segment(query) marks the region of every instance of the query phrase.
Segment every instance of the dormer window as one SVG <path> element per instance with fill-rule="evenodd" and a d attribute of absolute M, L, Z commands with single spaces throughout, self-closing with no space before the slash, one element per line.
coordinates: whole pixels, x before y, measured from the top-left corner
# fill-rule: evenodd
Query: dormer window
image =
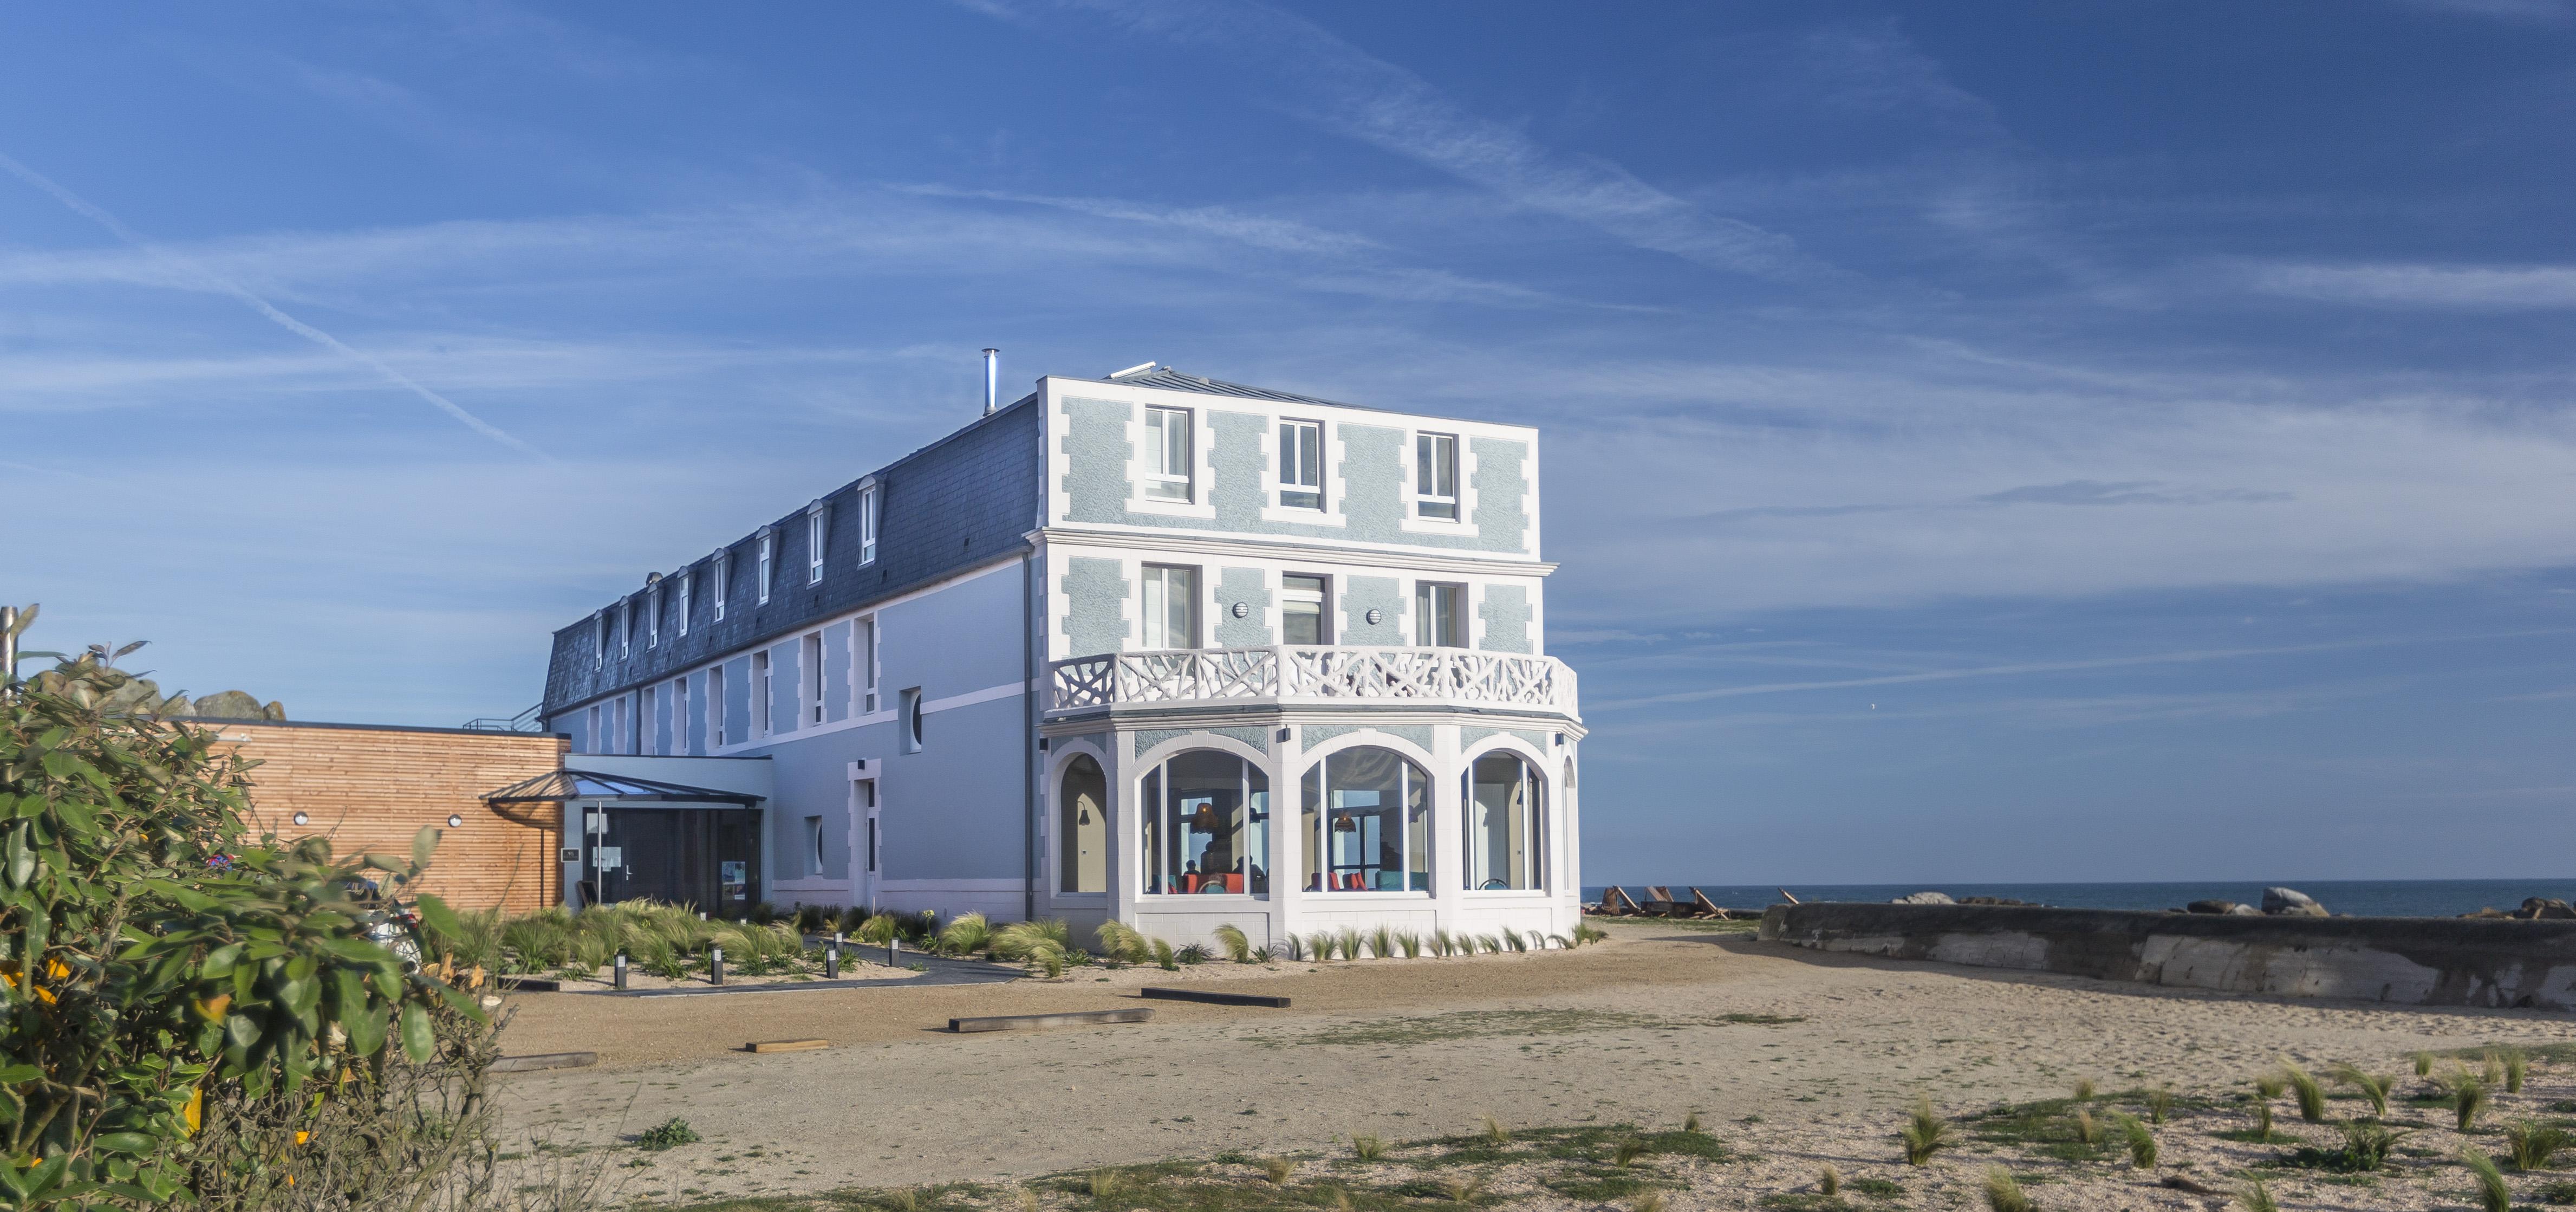
<path fill-rule="evenodd" d="M 775 531 L 765 528 L 758 536 L 756 577 L 757 603 L 765 605 L 770 599 L 774 583 L 775 561 Z"/>
<path fill-rule="evenodd" d="M 1279 428 L 1279 454 L 1280 506 L 1289 508 L 1323 509 L 1321 456 L 1322 450 L 1322 427 L 1319 422 L 1281 421 Z"/>
<path fill-rule="evenodd" d="M 828 531 L 829 506 L 818 503 L 808 508 L 807 517 L 808 584 L 818 584 L 824 579 L 826 543 Z"/>
<path fill-rule="evenodd" d="M 1147 442 L 1147 463 L 1143 489 L 1146 499 L 1187 503 L 1193 500 L 1193 463 L 1192 417 L 1188 409 L 1148 408 L 1146 412 Z"/>
<path fill-rule="evenodd" d="M 1454 521 L 1459 518 L 1456 468 L 1457 438 L 1453 435 L 1422 433 L 1416 436 L 1416 492 L 1418 517 Z"/>
<path fill-rule="evenodd" d="M 721 621 L 725 619 L 729 590 L 730 548 L 718 550 L 711 559 L 712 590 L 713 594 L 712 617 L 713 621 Z"/>
<path fill-rule="evenodd" d="M 658 637 L 662 611 L 662 588 L 657 582 L 647 593 L 646 646 L 650 648 L 658 647 Z"/>
<path fill-rule="evenodd" d="M 877 557 L 880 509 L 878 488 L 872 486 L 862 490 L 858 496 L 859 564 L 863 566 L 874 562 Z"/>
<path fill-rule="evenodd" d="M 609 639 L 609 621 L 607 611 L 602 610 L 594 618 L 594 669 L 603 669 Z"/>
<path fill-rule="evenodd" d="M 682 637 L 687 637 L 690 629 L 694 575 L 694 568 L 685 571 L 680 575 L 677 602 L 677 634 Z"/>
<path fill-rule="evenodd" d="M 619 648 L 621 660 L 630 658 L 634 633 L 633 605 L 631 599 L 621 603 L 619 610 Z"/>

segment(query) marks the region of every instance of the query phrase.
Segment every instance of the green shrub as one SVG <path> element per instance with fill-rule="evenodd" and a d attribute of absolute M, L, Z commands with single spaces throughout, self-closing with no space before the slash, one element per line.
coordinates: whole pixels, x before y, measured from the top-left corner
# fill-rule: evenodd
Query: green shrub
<path fill-rule="evenodd" d="M 2508 1154 L 2515 1169 L 2525 1172 L 2549 1168 L 2556 1154 L 2576 1144 L 2576 1139 L 2565 1129 L 2555 1125 L 2545 1125 L 2529 1120 L 2522 1120 L 2506 1126 L 2505 1133 L 2508 1143 Z"/>
<path fill-rule="evenodd" d="M 1172 951 L 1171 957 L 1178 965 L 1197 965 L 1206 963 L 1214 956 L 1204 945 L 1197 943 L 1190 943 Z"/>
<path fill-rule="evenodd" d="M 967 956 L 983 951 L 991 942 L 994 933 L 988 919 L 982 913 L 970 912 L 960 916 L 938 933 L 938 951 L 955 956 Z"/>
<path fill-rule="evenodd" d="M 687 1144 L 696 1143 L 702 1139 L 683 1118 L 673 1117 L 639 1134 L 635 1142 L 638 1148 L 649 1151 L 661 1151 Z"/>
<path fill-rule="evenodd" d="M 0 1134 L 11 1162 L 3 1177 L 12 1206 L 122 1206 L 178 1200 L 218 1211 L 266 1206 L 283 1187 L 277 1159 L 307 1134 L 300 1165 L 364 1200 L 427 1199 L 470 1170 L 490 1136 L 489 1116 L 446 1100 L 480 1084 L 491 1038 L 472 999 L 363 938 L 365 906 L 351 897 L 351 883 L 372 878 L 399 894 L 428 866 L 438 831 L 422 829 L 407 856 L 335 856 L 328 838 L 251 837 L 246 822 L 247 760 L 215 751 L 215 732 L 137 711 L 139 681 L 89 655 L 22 682 L 0 669 L 0 894 Z M 426 895 L 416 902 L 437 933 L 462 934 L 456 914 Z"/>
<path fill-rule="evenodd" d="M 1095 932 L 1102 954 L 1123 963 L 1138 964 L 1151 960 L 1153 956 L 1153 944 L 1143 934 L 1127 924 L 1113 920 L 1104 922 Z"/>
<path fill-rule="evenodd" d="M 1601 941 L 1609 937 L 1608 932 L 1587 922 L 1578 922 L 1572 933 L 1573 940 L 1579 944 Z"/>
<path fill-rule="evenodd" d="M 2120 1121 L 2133 1167 L 2142 1170 L 2156 1167 L 2160 1151 L 2158 1141 L 2148 1125 L 2131 1116 L 2122 1116 Z"/>

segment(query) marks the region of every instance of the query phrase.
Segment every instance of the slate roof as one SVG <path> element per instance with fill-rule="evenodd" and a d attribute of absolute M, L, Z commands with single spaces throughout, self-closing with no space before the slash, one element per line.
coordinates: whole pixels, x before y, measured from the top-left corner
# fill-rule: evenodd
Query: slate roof
<path fill-rule="evenodd" d="M 1229 382 L 1185 373 L 1159 364 L 1152 370 L 1114 378 L 1102 377 L 1093 381 L 1277 402 L 1312 404 L 1377 411 L 1384 409 Z"/>

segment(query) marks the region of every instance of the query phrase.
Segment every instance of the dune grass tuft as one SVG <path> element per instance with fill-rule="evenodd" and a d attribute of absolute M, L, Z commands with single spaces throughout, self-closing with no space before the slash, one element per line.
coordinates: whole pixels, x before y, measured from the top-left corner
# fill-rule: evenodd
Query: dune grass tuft
<path fill-rule="evenodd" d="M 1631 1208 L 1631 1212 L 1666 1212 L 1667 1200 L 1663 1192 L 1656 1190 L 1649 1190 L 1639 1197 Z"/>
<path fill-rule="evenodd" d="M 2120 1121 L 2133 1167 L 2140 1170 L 2155 1169 L 2160 1151 L 2158 1141 L 2149 1126 L 2133 1116 L 2123 1116 Z"/>
<path fill-rule="evenodd" d="M 2511 1189 L 2491 1158 L 2473 1148 L 2464 1148 L 2461 1157 L 2462 1165 L 2471 1172 L 2475 1185 L 2474 1195 L 2484 1212 L 2511 1212 Z"/>
<path fill-rule="evenodd" d="M 2463 1069 L 2452 1075 L 2448 1083 L 2458 1131 L 2465 1133 L 2470 1130 L 2477 1116 L 2484 1108 L 2488 1100 L 2488 1085 L 2482 1078 Z"/>
<path fill-rule="evenodd" d="M 2333 1071 L 2336 1081 L 2356 1089 L 2371 1104 L 2374 1115 L 2385 1117 L 2387 1110 L 2389 1093 L 2396 1080 L 2394 1076 L 2375 1076 L 2350 1063 L 2337 1063 Z"/>
<path fill-rule="evenodd" d="M 2414 1075 L 2420 1078 L 2430 1077 L 2436 1060 L 2432 1052 L 2418 1049 L 2411 1054 Z"/>
<path fill-rule="evenodd" d="M 2284 1057 L 2280 1062 L 2281 1073 L 2294 1093 L 2302 1120 L 2312 1123 L 2322 1123 L 2325 1118 L 2325 1094 L 2316 1079 L 2292 1061 Z"/>
<path fill-rule="evenodd" d="M 1394 957 L 1396 950 L 1394 932 L 1391 927 L 1379 924 L 1369 936 L 1369 944 L 1374 958 L 1385 959 Z"/>
<path fill-rule="evenodd" d="M 2255 1104 L 2255 1130 L 2257 1142 L 2268 1143 L 2272 1140 L 2274 1132 L 2274 1120 L 2272 1106 L 2269 1100 L 2257 1100 Z"/>
<path fill-rule="evenodd" d="M 1154 962 L 1164 971 L 1178 971 L 1181 965 L 1179 955 L 1166 939 L 1152 939 L 1152 954 Z"/>
<path fill-rule="evenodd" d="M 2098 1144 L 2100 1139 L 2100 1130 L 2099 1125 L 2089 1108 L 2078 1107 L 2072 1119 L 2078 1140 L 2083 1144 L 2090 1146 Z"/>
<path fill-rule="evenodd" d="M 2508 1155 L 2515 1169 L 2526 1172 L 2549 1168 L 2556 1154 L 2576 1144 L 2576 1140 L 2564 1127 L 2542 1124 L 2525 1119 L 2506 1126 L 2505 1133 L 2508 1144 Z"/>
<path fill-rule="evenodd" d="M 1493 1115 L 1487 1113 L 1482 1117 L 1483 1134 L 1488 1141 L 1497 1144 L 1507 1143 L 1511 1138 L 1509 1130 Z"/>
<path fill-rule="evenodd" d="M 1483 1175 L 1471 1175 L 1463 1177 L 1454 1177 L 1443 1180 L 1441 1186 L 1452 1202 L 1464 1206 L 1473 1204 L 1483 1193 L 1485 1181 Z"/>
<path fill-rule="evenodd" d="M 2529 1063 L 2529 1056 L 2522 1048 L 2510 1047 L 2502 1050 L 2503 1083 L 2507 1093 L 2518 1094 L 2522 1092 Z"/>
<path fill-rule="evenodd" d="M 947 954 L 961 956 L 983 951 L 991 942 L 995 934 L 988 920 L 982 913 L 971 912 L 959 916 L 940 931 L 937 941 L 939 950 Z"/>
<path fill-rule="evenodd" d="M 2234 1202 L 2247 1212 L 2281 1212 L 2278 1203 L 2270 1193 L 2266 1184 L 2259 1178 L 2248 1179 L 2247 1185 L 2232 1195 Z"/>
<path fill-rule="evenodd" d="M 2097 1089 L 2095 1081 L 2089 1077 L 2077 1080 L 2073 1090 L 2073 1098 L 2079 1102 L 2090 1102 L 2096 1097 Z"/>
<path fill-rule="evenodd" d="M 1435 957 L 1447 957 L 1456 953 L 1456 940 L 1446 928 L 1434 928 L 1429 937 L 1429 948 Z"/>
<path fill-rule="evenodd" d="M 2144 1100 L 2150 1122 L 2157 1125 L 2162 1125 L 2170 1115 L 2176 1096 L 2170 1087 L 2159 1086 L 2146 1094 Z"/>
<path fill-rule="evenodd" d="M 1345 927 L 1334 933 L 1335 945 L 1342 959 L 1348 961 L 1355 961 L 1360 958 L 1365 942 L 1362 932 L 1355 927 Z"/>
<path fill-rule="evenodd" d="M 1704 1132 L 1702 1120 L 1698 1111 L 1694 1109 L 1688 1112 L 1682 1127 L 1682 1131 L 1690 1133 L 1699 1133 Z"/>
<path fill-rule="evenodd" d="M 1103 923 L 1095 932 L 1096 941 L 1100 944 L 1101 954 L 1127 964 L 1140 964 L 1152 959 L 1152 943 L 1139 931 L 1125 923 L 1112 920 Z"/>
<path fill-rule="evenodd" d="M 1933 1156 L 1953 1143 L 1949 1123 L 1934 1110 L 1927 1095 L 1918 1095 L 1899 1134 L 1906 1164 L 1918 1167 L 1927 1165 Z"/>
<path fill-rule="evenodd" d="M 2000 1166 L 1989 1167 L 1985 1177 L 1983 1189 L 1987 1205 L 1992 1212 L 2033 1212 L 2034 1205 L 2010 1171 Z"/>
<path fill-rule="evenodd" d="M 1615 1165 L 1620 1168 L 1628 1168 L 1646 1151 L 1646 1142 L 1641 1138 L 1632 1136 L 1619 1141 L 1614 1148 L 1613 1159 Z"/>
<path fill-rule="evenodd" d="M 1838 1196 L 1841 1188 L 1841 1177 L 1838 1170 L 1834 1165 L 1827 1163 L 1822 1166 L 1819 1176 L 1818 1189 L 1820 1194 L 1829 1198 Z"/>
<path fill-rule="evenodd" d="M 1230 923 L 1219 925 L 1213 932 L 1213 936 L 1228 959 L 1235 963 L 1246 964 L 1255 962 L 1252 946 L 1248 937 L 1240 928 Z"/>
<path fill-rule="evenodd" d="M 1355 1158 L 1364 1162 L 1374 1162 L 1382 1159 L 1386 1151 L 1385 1141 L 1380 1136 L 1355 1134 L 1350 1138 Z"/>
<path fill-rule="evenodd" d="M 1285 1184 L 1294 1173 L 1297 1164 L 1294 1159 L 1285 1157 L 1271 1157 L 1264 1159 L 1261 1163 L 1265 1179 L 1274 1186 Z"/>
<path fill-rule="evenodd" d="M 1121 1176 L 1116 1170 L 1105 1168 L 1092 1171 L 1088 1178 L 1088 1188 L 1091 1195 L 1095 1200 L 1109 1200 L 1117 1194 L 1121 1186 Z"/>

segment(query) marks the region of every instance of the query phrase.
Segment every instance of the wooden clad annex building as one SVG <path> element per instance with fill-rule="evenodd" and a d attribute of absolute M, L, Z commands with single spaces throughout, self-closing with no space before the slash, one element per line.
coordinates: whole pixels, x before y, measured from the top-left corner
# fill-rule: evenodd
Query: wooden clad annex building
<path fill-rule="evenodd" d="M 256 827 L 288 839 L 316 834 L 330 837 L 341 855 L 367 851 L 407 855 L 414 835 L 425 825 L 439 829 L 442 838 L 431 868 L 415 891 L 434 893 L 460 909 L 499 908 L 512 915 L 562 903 L 559 805 L 521 805 L 497 810 L 482 798 L 493 791 L 561 768 L 568 741 L 553 734 L 438 728 L 267 721 L 209 721 L 220 739 L 257 764 L 250 772 Z"/>

